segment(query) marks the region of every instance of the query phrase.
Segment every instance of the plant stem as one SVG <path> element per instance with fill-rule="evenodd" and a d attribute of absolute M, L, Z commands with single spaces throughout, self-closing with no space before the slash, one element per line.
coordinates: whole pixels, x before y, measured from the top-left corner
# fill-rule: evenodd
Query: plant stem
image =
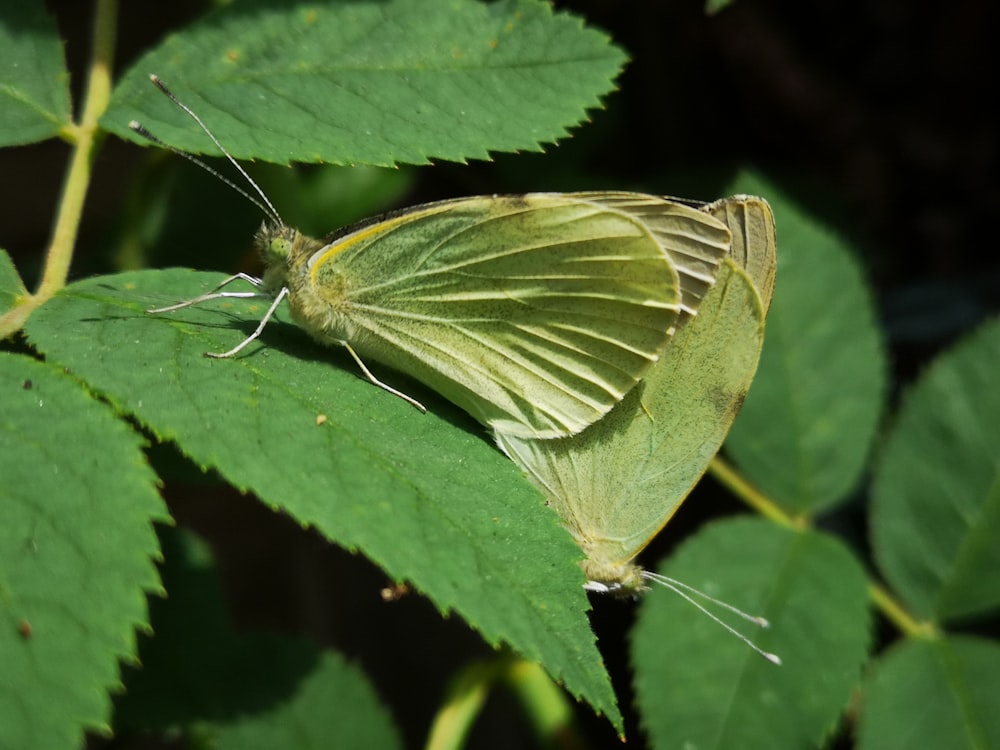
<path fill-rule="evenodd" d="M 869 597 L 879 611 L 904 634 L 910 636 L 936 636 L 936 629 L 932 624 L 920 622 L 914 619 L 894 597 L 882 586 L 874 582 L 869 582 Z"/>
<path fill-rule="evenodd" d="M 709 467 L 709 472 L 718 480 L 762 515 L 781 524 L 795 528 L 804 528 L 808 523 L 789 516 L 772 501 L 748 482 L 725 460 L 716 455 Z M 934 637 L 937 631 L 932 624 L 921 622 L 913 618 L 897 600 L 882 586 L 870 580 L 869 585 L 869 598 L 878 610 L 903 633 L 910 636 Z"/>
<path fill-rule="evenodd" d="M 482 709 L 490 690 L 504 667 L 496 659 L 486 662 L 476 662 L 462 669 L 452 680 L 444 703 L 435 718 L 424 750 L 457 750 L 462 747 L 472 725 Z"/>
<path fill-rule="evenodd" d="M 563 690 L 554 682 L 539 664 L 522 659 L 517 659 L 510 662 L 504 676 L 507 686 L 520 700 L 521 705 L 531 721 L 539 744 L 545 747 L 573 749 L 586 746 L 575 727 L 572 706 Z"/>
<path fill-rule="evenodd" d="M 93 162 L 101 139 L 97 121 L 106 109 L 110 98 L 116 24 L 117 0 L 98 0 L 94 23 L 93 50 L 84 97 L 84 105 L 81 119 L 75 130 L 75 144 L 64 186 L 59 212 L 48 253 L 44 271 L 36 296 L 42 303 L 65 285 L 78 233 L 84 201 L 90 182 Z"/>
<path fill-rule="evenodd" d="M 564 693 L 538 664 L 517 657 L 506 651 L 491 659 L 470 664 L 459 672 L 451 682 L 445 703 L 434 720 L 425 750 L 457 750 L 462 747 L 493 686 L 502 683 L 517 696 L 530 719 L 540 744 L 547 747 L 573 749 L 582 748 L 584 744 L 574 725 L 572 708 Z"/>
<path fill-rule="evenodd" d="M 748 505 L 765 517 L 781 525 L 797 529 L 803 529 L 808 524 L 794 518 L 786 513 L 774 502 L 752 485 L 724 459 L 717 455 L 709 464 L 708 472 L 740 498 Z"/>
<path fill-rule="evenodd" d="M 69 123 L 62 131 L 63 136 L 74 145 L 64 183 L 52 236 L 47 252 L 42 278 L 34 295 L 27 296 L 22 303 L 0 318 L 0 338 L 4 338 L 21 328 L 33 310 L 49 299 L 65 285 L 77 239 L 84 203 L 90 182 L 93 162 L 103 136 L 97 122 L 108 106 L 110 98 L 117 15 L 117 0 L 97 0 L 94 22 L 92 52 L 84 94 L 82 114 L 78 123 Z"/>

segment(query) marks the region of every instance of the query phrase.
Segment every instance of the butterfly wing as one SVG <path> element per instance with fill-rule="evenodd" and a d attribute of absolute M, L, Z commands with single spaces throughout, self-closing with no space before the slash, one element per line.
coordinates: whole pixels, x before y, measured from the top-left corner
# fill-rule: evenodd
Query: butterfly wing
<path fill-rule="evenodd" d="M 679 330 L 667 348 L 667 352 L 632 392 L 603 419 L 574 437 L 544 441 L 497 435 L 499 446 L 535 480 L 588 557 L 583 568 L 591 580 L 609 583 L 625 581 L 632 566 L 630 561 L 667 522 L 718 452 L 746 394 L 755 371 L 763 337 L 763 307 L 749 277 L 727 259 L 712 290 L 708 292 L 696 318 Z"/>
<path fill-rule="evenodd" d="M 550 194 L 469 198 L 417 207 L 351 231 L 314 254 L 309 262 L 310 283 L 317 289 L 337 289 L 346 330 L 327 330 L 327 336 L 348 340 L 361 357 L 382 361 L 421 380 L 500 433 L 547 439 L 577 433 L 607 413 L 639 381 L 656 358 L 686 304 L 698 304 L 695 298 L 686 299 L 680 272 L 661 244 L 667 225 L 707 259 L 722 257 L 731 242 L 727 228 L 706 213 L 647 195 L 634 199 L 640 210 L 625 201 L 622 193 L 574 195 Z"/>
<path fill-rule="evenodd" d="M 729 249 L 730 243 L 720 253 L 718 225 L 691 219 L 691 207 L 683 202 L 657 196 L 626 192 L 581 192 L 569 194 L 574 197 L 599 203 L 613 209 L 623 211 L 643 222 L 678 271 L 681 296 L 681 322 L 696 313 L 702 299 L 715 282 L 719 266 Z M 708 213 L 728 227 L 725 221 L 714 213 L 698 206 L 698 210 Z"/>
<path fill-rule="evenodd" d="M 773 213 L 767 201 L 756 196 L 740 195 L 722 199 L 706 205 L 701 209 L 718 219 L 730 229 L 732 236 L 732 246 L 730 254 L 736 264 L 747 272 L 753 281 L 760 295 L 765 312 L 769 310 L 774 288 L 776 269 L 776 237 Z"/>
<path fill-rule="evenodd" d="M 669 520 L 721 446 L 752 382 L 763 341 L 764 320 L 773 284 L 776 255 L 773 220 L 768 206 L 761 198 L 722 204 L 720 212 L 734 228 L 757 226 L 755 232 L 742 231 L 734 241 L 734 252 L 720 268 L 715 286 L 707 292 L 696 316 L 676 333 L 641 384 L 603 419 L 574 437 L 544 441 L 498 434 L 497 443 L 537 484 L 586 554 L 585 571 L 591 580 L 612 584 L 639 580 L 632 559 Z"/>

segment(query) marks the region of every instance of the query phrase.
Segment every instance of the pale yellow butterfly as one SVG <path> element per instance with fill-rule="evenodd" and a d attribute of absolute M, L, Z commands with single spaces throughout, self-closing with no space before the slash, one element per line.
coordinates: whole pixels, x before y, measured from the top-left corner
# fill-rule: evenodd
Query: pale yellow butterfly
<path fill-rule="evenodd" d="M 363 360 L 381 362 L 419 379 L 499 433 L 545 440 L 575 434 L 602 417 L 635 386 L 655 361 L 678 321 L 695 313 L 732 241 L 727 225 L 702 210 L 669 199 L 627 192 L 551 193 L 463 198 L 421 205 L 360 222 L 316 241 L 285 225 L 261 191 L 250 181 L 264 202 L 261 206 L 269 218 L 256 239 L 266 267 L 263 279 L 237 273 L 201 297 L 152 311 L 164 312 L 218 298 L 261 297 L 273 300 L 255 332 L 218 358 L 233 356 L 258 337 L 280 303 L 287 299 L 296 320 L 320 342 L 344 346 L 372 382 L 424 409 L 418 402 L 374 377 Z M 154 77 L 154 82 L 190 115 L 245 177 L 245 173 L 197 117 Z M 256 289 L 250 292 L 219 291 L 240 279 Z M 132 122 L 132 129 L 159 143 L 143 126 Z"/>
<path fill-rule="evenodd" d="M 733 218 L 734 226 L 757 227 L 748 233 L 734 230 L 733 254 L 721 266 L 717 283 L 703 300 L 697 315 L 676 333 L 644 380 L 607 416 L 578 435 L 556 440 L 538 440 L 497 433 L 497 444 L 537 483 L 587 557 L 581 564 L 594 590 L 641 590 L 646 573 L 632 561 L 665 524 L 707 468 L 709 462 L 721 446 L 752 382 L 763 341 L 764 320 L 773 285 L 776 249 L 771 208 L 762 199 L 740 196 L 705 207 Z"/>

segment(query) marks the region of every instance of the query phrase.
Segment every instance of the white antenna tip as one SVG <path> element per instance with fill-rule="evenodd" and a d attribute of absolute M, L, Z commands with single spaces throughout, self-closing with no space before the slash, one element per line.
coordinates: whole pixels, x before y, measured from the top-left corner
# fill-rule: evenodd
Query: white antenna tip
<path fill-rule="evenodd" d="M 704 605 L 692 598 L 685 590 L 711 603 L 719 606 L 758 626 L 766 628 L 771 625 L 765 617 L 751 615 L 728 603 L 715 598 L 689 585 L 672 578 L 644 570 L 642 574 L 643 578 L 660 584 L 670 589 L 726 630 L 742 641 L 755 652 L 767 660 L 777 665 L 781 665 L 781 659 L 775 654 L 764 651 L 754 644 L 748 637 L 736 630 L 707 609 Z"/>
<path fill-rule="evenodd" d="M 158 75 L 154 74 L 149 74 L 149 78 L 154 84 L 158 84 L 160 81 Z"/>

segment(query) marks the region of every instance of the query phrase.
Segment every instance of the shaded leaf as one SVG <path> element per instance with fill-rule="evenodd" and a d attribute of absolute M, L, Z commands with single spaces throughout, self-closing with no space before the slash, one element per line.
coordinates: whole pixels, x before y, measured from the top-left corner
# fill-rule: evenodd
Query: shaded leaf
<path fill-rule="evenodd" d="M 274 634 L 234 631 L 225 608 L 221 583 L 206 548 L 190 534 L 163 532 L 165 560 L 162 579 L 169 598 L 154 600 L 150 611 L 154 635 L 143 640 L 140 651 L 141 669 L 134 669 L 126 679 L 127 691 L 116 704 L 115 729 L 165 729 L 178 726 L 192 730 L 218 747 L 368 747 L 391 748 L 400 746 L 392 723 L 363 674 L 333 653 L 322 653 L 315 645 Z"/>
<path fill-rule="evenodd" d="M 907 394 L 880 461 L 873 485 L 872 542 L 879 567 L 893 586 L 920 616 L 949 619 L 986 612 L 1000 605 L 1000 393 L 996 386 L 1000 363 L 1000 319 L 982 326 L 952 351 L 940 357 Z"/>
<path fill-rule="evenodd" d="M 672 592 L 654 590 L 646 594 L 631 641 L 637 699 L 653 747 L 739 748 L 816 747 L 831 732 L 859 679 L 871 638 L 864 570 L 839 540 L 813 531 L 795 532 L 758 519 L 735 519 L 712 524 L 684 543 L 660 572 L 770 621 L 770 630 L 748 633 L 752 626 L 723 614 L 736 628 L 749 634 L 757 645 L 782 657 L 781 667 L 768 662 Z"/>
<path fill-rule="evenodd" d="M 20 298 L 28 294 L 9 254 L 4 250 L 0 248 L 0 314 L 14 307 Z"/>
<path fill-rule="evenodd" d="M 70 119 L 69 75 L 65 68 L 62 45 L 54 19 L 47 12 L 43 3 L 35 0 L 26 0 L 22 2 L 3 3 L 0 7 L 0 147 L 32 143 L 55 136 Z"/>
<path fill-rule="evenodd" d="M 124 672 L 125 691 L 115 700 L 115 731 L 161 730 L 235 718 L 242 713 L 268 710 L 294 693 L 297 685 L 315 666 L 319 653 L 317 646 L 266 633 L 236 633 L 226 608 L 226 599 L 208 547 L 188 531 L 161 530 L 164 563 L 160 566 L 165 596 L 150 601 L 150 631 L 140 640 L 138 661 Z"/>
<path fill-rule="evenodd" d="M 714 15 L 732 4 L 733 0 L 706 0 L 705 5 L 705 11 L 706 15 Z"/>
<path fill-rule="evenodd" d="M 936 640 L 909 639 L 898 645 L 881 658 L 867 683 L 858 734 L 858 747 L 862 750 L 900 750 L 917 747 L 979 750 L 1000 747 L 1000 714 L 996 709 L 996 697 L 1000 692 L 1000 647 L 996 642 L 963 636 L 945 636 Z"/>
<path fill-rule="evenodd" d="M 313 670 L 303 681 L 290 699 L 267 712 L 244 716 L 225 725 L 218 725 L 205 733 L 219 750 L 245 750 L 293 747 L 305 750 L 327 748 L 372 748 L 376 750 L 402 747 L 401 740 L 363 672 L 332 653 L 324 651 Z"/>
<path fill-rule="evenodd" d="M 745 176 L 738 186 L 770 200 L 777 227 L 778 271 L 774 300 L 767 319 L 764 347 L 754 385 L 726 443 L 727 451 L 750 480 L 789 511 L 815 513 L 841 502 L 856 485 L 867 461 L 883 406 L 885 387 L 885 357 L 876 323 L 873 303 L 857 264 L 849 255 L 847 246 L 765 182 Z"/>

